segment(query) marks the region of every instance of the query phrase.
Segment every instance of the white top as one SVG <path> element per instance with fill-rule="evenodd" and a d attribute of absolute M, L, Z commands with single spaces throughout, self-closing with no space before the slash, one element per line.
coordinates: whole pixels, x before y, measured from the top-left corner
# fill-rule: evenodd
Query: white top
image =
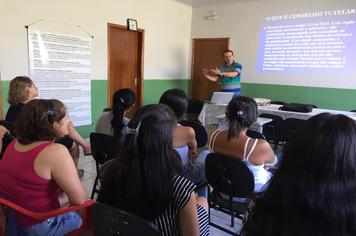
<path fill-rule="evenodd" d="M 97 121 L 96 124 L 95 132 L 109 135 L 113 136 L 113 129 L 111 123 L 112 117 L 113 119 L 113 115 L 112 111 L 108 111 L 103 113 L 102 114 Z M 124 126 L 127 126 L 129 122 L 129 119 L 125 117 L 123 117 L 123 121 Z"/>
<path fill-rule="evenodd" d="M 253 174 L 254 177 L 255 187 L 254 191 L 257 192 L 261 191 L 263 186 L 268 182 L 272 175 L 273 174 L 269 172 L 264 168 L 264 164 L 260 165 L 256 165 L 250 162 L 249 159 L 250 156 L 254 150 L 257 144 L 258 140 L 259 139 L 254 139 L 254 142 L 251 149 L 249 151 L 247 150 L 249 141 L 252 139 L 248 138 L 245 143 L 244 147 L 243 160 L 247 166 Z M 211 134 L 211 141 L 210 139 L 209 147 L 212 152 L 214 152 L 213 148 L 215 144 L 215 140 L 218 134 L 218 133 L 222 131 L 218 129 Z"/>
<path fill-rule="evenodd" d="M 252 147 L 248 153 L 247 154 L 247 150 L 248 144 L 251 139 L 252 138 L 248 138 L 245 143 L 244 149 L 243 160 L 247 166 L 253 174 L 254 175 L 255 187 L 254 191 L 257 192 L 261 191 L 262 187 L 268 182 L 272 175 L 271 173 L 267 171 L 264 167 L 264 164 L 260 165 L 256 165 L 250 162 L 249 158 L 251 154 L 254 150 L 257 144 L 258 140 L 259 139 L 255 139 Z"/>

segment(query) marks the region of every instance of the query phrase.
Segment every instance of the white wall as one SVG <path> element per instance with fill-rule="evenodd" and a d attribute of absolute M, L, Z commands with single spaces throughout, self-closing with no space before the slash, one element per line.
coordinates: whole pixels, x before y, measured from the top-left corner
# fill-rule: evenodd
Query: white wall
<path fill-rule="evenodd" d="M 257 72 L 256 67 L 256 63 L 259 41 L 259 29 L 266 16 L 307 12 L 322 10 L 356 8 L 356 0 L 301 0 L 297 1 L 291 0 L 269 0 L 259 1 L 257 0 L 240 3 L 230 3 L 202 6 L 197 6 L 193 8 L 192 32 L 192 38 L 201 38 L 230 37 L 230 48 L 237 53 L 237 59 L 243 66 L 242 81 L 250 83 L 275 84 L 323 87 L 356 89 L 356 70 L 351 74 L 333 74 L 299 73 L 277 73 Z M 211 11 L 216 11 L 219 19 L 215 21 L 205 19 Z"/>
<path fill-rule="evenodd" d="M 72 25 L 79 25 L 95 37 L 92 42 L 92 80 L 107 80 L 107 23 L 126 25 L 126 18 L 137 18 L 139 28 L 145 29 L 144 62 L 144 79 L 186 79 L 190 77 L 190 56 L 192 7 L 182 3 L 170 0 L 132 0 L 128 1 L 120 0 L 62 0 L 58 1 L 46 0 L 0 0 L 0 27 L 1 31 L 0 44 L 0 64 L 1 80 L 9 80 L 18 75 L 28 75 L 28 64 L 26 31 L 24 26 L 41 19 L 45 20 L 35 25 L 30 28 L 46 30 L 53 32 L 86 36 L 84 32 Z"/>

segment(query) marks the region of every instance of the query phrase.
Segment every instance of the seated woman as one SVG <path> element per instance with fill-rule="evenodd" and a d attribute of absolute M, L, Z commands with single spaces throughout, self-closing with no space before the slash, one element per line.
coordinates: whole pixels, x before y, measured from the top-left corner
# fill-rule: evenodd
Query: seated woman
<path fill-rule="evenodd" d="M 186 235 L 192 236 L 201 235 L 208 235 L 208 217 L 207 213 L 208 207 L 206 198 L 202 197 L 196 197 L 194 191 L 195 185 L 183 177 L 178 175 L 180 166 L 179 160 L 172 146 L 172 135 L 176 126 L 176 120 L 173 113 L 170 108 L 164 105 L 147 105 L 139 109 L 135 114 L 129 123 L 126 129 L 126 136 L 124 142 L 125 147 L 106 170 L 103 177 L 102 187 L 99 194 L 98 201 L 108 204 L 141 217 L 153 223 L 161 231 L 163 236 Z"/>
<path fill-rule="evenodd" d="M 81 184 L 72 159 L 67 149 L 62 145 L 53 142 L 54 137 L 62 137 L 68 134 L 70 123 L 64 106 L 59 100 L 39 100 L 35 99 L 27 103 L 23 107 L 15 122 L 15 133 L 17 137 L 7 148 L 0 163 L 0 195 L 31 211 L 42 212 L 54 209 L 60 207 L 59 196 L 59 190 L 62 190 L 67 196 L 70 204 L 83 204 L 87 198 L 87 192 Z M 43 222 L 25 216 L 21 214 L 16 214 L 16 220 L 28 235 L 63 235 L 81 226 L 81 219 L 77 212 L 71 212 L 66 214 L 49 219 Z"/>
<path fill-rule="evenodd" d="M 272 174 L 265 169 L 265 164 L 274 165 L 277 161 L 277 160 L 271 147 L 267 141 L 260 139 L 252 139 L 245 134 L 249 126 L 257 120 L 258 112 L 256 103 L 252 98 L 241 96 L 235 96 L 228 104 L 226 112 L 226 116 L 229 122 L 229 126 L 228 130 L 222 130 L 218 129 L 212 133 L 209 144 L 211 151 L 235 157 L 243 160 L 254 175 L 255 183 L 255 192 L 260 191 L 270 178 Z"/>
<path fill-rule="evenodd" d="M 100 116 L 96 123 L 96 127 L 95 132 L 101 133 L 114 136 L 118 142 L 122 144 L 123 128 L 128 125 L 129 119 L 124 116 L 132 107 L 135 103 L 136 97 L 134 93 L 131 89 L 127 88 L 123 88 L 116 91 L 113 96 L 112 100 L 112 104 L 111 111 L 105 112 Z"/>
<path fill-rule="evenodd" d="M 9 87 L 8 99 L 7 99 L 10 106 L 6 114 L 5 119 L 6 121 L 14 123 L 16 118 L 21 111 L 22 107 L 28 102 L 34 98 L 38 96 L 38 89 L 31 79 L 29 77 L 25 76 L 18 76 L 11 80 Z"/>
<path fill-rule="evenodd" d="M 356 128 L 355 121 L 343 115 L 335 115 L 324 113 L 315 116 L 306 121 L 296 132 L 294 137 L 283 150 L 281 165 L 271 180 L 268 188 L 262 197 L 258 198 L 248 220 L 243 229 L 245 236 L 255 236 L 259 235 L 270 236 L 297 236 L 301 235 L 344 236 L 356 235 Z"/>
<path fill-rule="evenodd" d="M 8 98 L 8 102 L 10 105 L 5 118 L 6 121 L 14 123 L 17 117 L 21 112 L 23 106 L 37 96 L 38 96 L 38 89 L 34 83 L 29 77 L 25 76 L 17 76 L 10 82 Z M 64 145 L 70 150 L 70 151 L 76 165 L 78 165 L 79 157 L 79 153 L 78 144 L 82 146 L 84 151 L 84 155 L 91 155 L 91 150 L 90 143 L 85 139 L 76 131 L 71 122 L 70 123 L 68 137 L 63 137 L 55 141 Z M 83 170 L 78 170 L 78 173 L 81 177 L 83 174 Z"/>
<path fill-rule="evenodd" d="M 184 176 L 196 184 L 206 179 L 204 170 L 205 166 L 205 158 L 196 159 L 197 155 L 197 144 L 195 136 L 195 132 L 193 128 L 177 124 L 173 137 L 173 145 L 174 149 L 178 152 L 183 166 L 183 176 Z M 178 120 L 182 117 L 186 110 L 188 105 L 188 101 L 186 95 L 183 90 L 177 89 L 171 89 L 164 92 L 161 97 L 159 103 L 164 104 L 168 106 L 174 111 L 175 115 Z"/>

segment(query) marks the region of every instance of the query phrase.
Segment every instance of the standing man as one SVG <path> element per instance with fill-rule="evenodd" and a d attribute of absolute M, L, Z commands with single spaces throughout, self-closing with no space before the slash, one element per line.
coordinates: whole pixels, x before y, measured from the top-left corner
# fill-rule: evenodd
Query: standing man
<path fill-rule="evenodd" d="M 242 65 L 234 61 L 234 57 L 233 52 L 232 50 L 228 50 L 224 52 L 224 57 L 225 63 L 215 68 L 216 69 L 211 69 L 203 68 L 203 73 L 206 78 L 214 82 L 220 79 L 221 85 L 221 91 L 226 92 L 234 92 L 236 96 L 237 95 L 240 95 L 240 76 L 242 68 Z"/>

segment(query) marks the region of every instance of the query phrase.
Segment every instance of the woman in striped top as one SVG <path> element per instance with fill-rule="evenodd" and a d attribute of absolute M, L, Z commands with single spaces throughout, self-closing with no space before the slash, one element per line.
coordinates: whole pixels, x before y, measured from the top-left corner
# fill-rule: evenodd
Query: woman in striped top
<path fill-rule="evenodd" d="M 108 204 L 139 216 L 153 223 L 162 233 L 162 235 L 172 236 L 179 235 L 209 235 L 207 209 L 209 208 L 205 197 L 196 197 L 194 191 L 195 185 L 183 177 L 178 175 L 180 172 L 181 166 L 179 158 L 172 147 L 172 137 L 176 124 L 176 119 L 171 109 L 165 105 L 148 105 L 139 109 L 129 123 L 126 132 L 124 147 L 116 159 L 107 169 L 104 174 L 102 188 L 99 194 L 98 201 Z"/>

